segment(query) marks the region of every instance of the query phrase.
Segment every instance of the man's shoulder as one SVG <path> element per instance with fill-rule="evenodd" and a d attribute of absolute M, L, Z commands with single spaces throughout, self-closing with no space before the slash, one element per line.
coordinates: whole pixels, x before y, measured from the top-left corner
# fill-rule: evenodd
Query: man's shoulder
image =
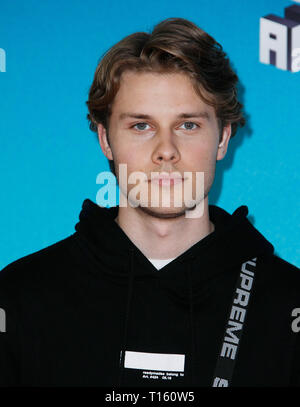
<path fill-rule="evenodd" d="M 299 268 L 295 265 L 287 261 L 276 254 L 271 255 L 273 256 L 269 256 L 267 264 L 268 264 L 268 267 L 271 267 L 273 272 L 280 273 L 289 273 L 290 278 L 291 277 L 300 278 Z"/>
<path fill-rule="evenodd" d="M 71 255 L 71 247 L 73 246 L 74 234 L 69 236 L 41 249 L 17 259 L 5 266 L 0 272 L 0 285 L 6 281 L 7 283 L 11 282 L 13 283 L 17 281 L 21 282 L 27 280 L 32 277 L 37 273 L 48 271 L 54 272 L 59 267 L 70 261 Z"/>
<path fill-rule="evenodd" d="M 260 270 L 258 270 L 262 278 L 259 280 L 265 284 L 269 291 L 275 290 L 275 292 L 283 294 L 286 293 L 287 297 L 295 295 L 295 298 L 300 298 L 300 271 L 298 267 L 292 264 L 275 254 L 272 254 L 265 259 L 261 264 Z"/>

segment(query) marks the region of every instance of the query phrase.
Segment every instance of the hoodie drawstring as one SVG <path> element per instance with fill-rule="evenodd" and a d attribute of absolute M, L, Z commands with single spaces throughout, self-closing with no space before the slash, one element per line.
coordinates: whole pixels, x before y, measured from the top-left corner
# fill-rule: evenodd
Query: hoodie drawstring
<path fill-rule="evenodd" d="M 193 294 L 192 273 L 192 266 L 194 257 L 192 255 L 188 268 L 188 274 L 189 296 L 190 317 L 191 333 L 191 379 L 192 377 L 191 384 L 193 386 L 195 386 L 195 366 L 196 348 L 194 320 L 194 315 Z"/>
<path fill-rule="evenodd" d="M 123 343 L 123 347 L 120 354 L 119 367 L 119 386 L 121 386 L 123 379 L 123 375 L 125 367 L 124 366 L 125 356 L 125 352 L 127 341 L 128 325 L 130 310 L 131 301 L 133 289 L 133 285 L 134 269 L 133 265 L 134 255 L 134 248 L 130 248 L 130 270 L 128 278 L 127 302 L 126 308 L 125 321 L 124 334 Z"/>

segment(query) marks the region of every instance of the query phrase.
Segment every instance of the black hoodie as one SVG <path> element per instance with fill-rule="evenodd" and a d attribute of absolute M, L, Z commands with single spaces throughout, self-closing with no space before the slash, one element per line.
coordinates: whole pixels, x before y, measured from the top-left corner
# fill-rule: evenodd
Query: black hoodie
<path fill-rule="evenodd" d="M 87 199 L 83 203 L 79 222 L 75 225 L 76 232 L 59 242 L 11 263 L 0 272 L 0 307 L 5 311 L 6 324 L 0 335 L 0 385 L 45 386 L 212 386 L 216 378 L 215 371 L 223 346 L 238 279 L 247 264 L 255 264 L 255 276 L 233 370 L 230 386 L 283 386 L 300 385 L 300 336 L 294 310 L 300 307 L 300 274 L 297 268 L 274 255 L 274 248 L 254 227 L 247 218 L 248 208 L 242 205 L 231 215 L 217 206 L 209 205 L 209 217 L 215 226 L 215 230 L 158 271 L 114 221 L 119 207 L 102 208 Z M 237 343 L 235 331 L 231 331 L 231 343 Z"/>

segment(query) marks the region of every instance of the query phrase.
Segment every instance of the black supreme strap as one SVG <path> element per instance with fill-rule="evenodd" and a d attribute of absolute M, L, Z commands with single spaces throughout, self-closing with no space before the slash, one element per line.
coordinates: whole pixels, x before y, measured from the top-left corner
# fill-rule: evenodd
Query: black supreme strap
<path fill-rule="evenodd" d="M 217 362 L 213 379 L 212 387 L 230 387 L 231 382 L 239 348 L 246 316 L 249 305 L 250 296 L 254 281 L 256 265 L 256 258 L 254 258 L 242 264 L 240 272 L 238 276 L 234 292 L 232 304 L 229 311 L 229 315 L 225 330 L 224 336 L 222 341 L 220 353 Z"/>

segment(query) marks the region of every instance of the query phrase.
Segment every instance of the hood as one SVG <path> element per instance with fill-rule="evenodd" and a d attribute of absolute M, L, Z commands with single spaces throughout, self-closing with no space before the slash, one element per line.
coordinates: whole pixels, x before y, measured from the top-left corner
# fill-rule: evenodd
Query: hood
<path fill-rule="evenodd" d="M 184 264 L 194 259 L 199 261 L 203 270 L 201 277 L 202 282 L 207 279 L 238 265 L 252 258 L 265 253 L 273 253 L 274 249 L 271 243 L 267 241 L 264 237 L 250 222 L 247 217 L 249 209 L 244 205 L 239 207 L 231 215 L 223 209 L 214 205 L 209 205 L 209 216 L 216 228 L 213 232 L 195 244 L 163 268 L 163 274 L 171 274 L 173 280 L 178 264 Z M 89 199 L 85 199 L 79 217 L 79 222 L 74 226 L 83 243 L 85 250 L 91 260 L 97 267 L 102 266 L 103 272 L 120 279 L 127 279 L 128 272 L 129 253 L 133 251 L 136 266 L 135 275 L 141 278 L 153 277 L 154 266 L 134 244 L 114 220 L 118 214 L 118 206 L 109 208 L 100 207 Z M 90 267 L 91 272 L 100 272 Z M 161 270 L 154 274 L 162 274 Z"/>
<path fill-rule="evenodd" d="M 152 264 L 134 244 L 114 220 L 118 214 L 118 206 L 109 208 L 100 207 L 87 198 L 83 203 L 78 222 L 75 226 L 77 241 L 89 260 L 87 268 L 92 273 L 105 273 L 106 277 L 118 284 L 124 285 L 127 293 L 126 315 L 124 323 L 125 328 L 123 342 L 123 349 L 120 356 L 120 366 L 119 385 L 121 385 L 124 371 L 124 355 L 126 347 L 128 320 L 130 315 L 131 300 L 135 279 L 159 279 L 161 284 L 174 301 L 188 308 L 191 328 L 191 353 L 194 354 L 196 338 L 194 332 L 194 307 L 210 295 L 210 285 L 204 282 L 216 279 L 218 275 L 236 267 L 240 268 L 241 264 L 255 257 L 259 260 L 263 256 L 273 254 L 274 248 L 250 222 L 247 218 L 248 208 L 244 205 L 236 209 L 231 215 L 220 207 L 213 205 L 209 205 L 209 217 L 216 227 L 213 232 L 192 246 L 160 270 L 156 270 Z"/>

